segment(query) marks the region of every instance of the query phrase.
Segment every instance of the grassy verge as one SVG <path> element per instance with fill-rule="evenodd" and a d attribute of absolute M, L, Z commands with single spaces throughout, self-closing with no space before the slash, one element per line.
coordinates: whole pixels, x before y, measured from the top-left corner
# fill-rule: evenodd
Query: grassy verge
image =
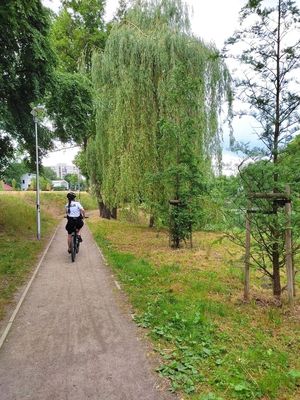
<path fill-rule="evenodd" d="M 29 272 L 36 263 L 38 256 L 45 245 L 56 224 L 55 219 L 49 215 L 42 214 L 41 221 L 42 233 L 41 231 L 42 241 L 36 241 L 36 217 L 35 208 L 19 196 L 11 195 L 0 196 L 0 252 L 1 256 L 0 261 L 0 320 L 4 315 L 5 307 L 10 301 L 17 287 L 24 282 Z"/>
<path fill-rule="evenodd" d="M 0 307 L 0 319 L 3 318 L 7 304 L 11 301 L 17 288 L 26 281 L 29 273 L 36 264 L 39 256 L 41 252 L 48 242 L 55 227 L 64 213 L 64 207 L 66 203 L 66 193 L 58 192 L 41 192 L 41 241 L 36 241 L 36 223 L 35 192 L 16 192 L 12 194 L 1 192 L 0 197 Z M 81 201 L 83 205 L 87 210 L 97 208 L 95 200 L 86 193 L 81 193 Z"/>
<path fill-rule="evenodd" d="M 269 303 L 266 293 L 260 299 L 249 304 L 245 304 L 240 300 L 242 287 L 241 254 L 232 244 L 221 241 L 219 234 L 199 232 L 194 236 L 194 249 L 181 249 L 177 251 L 169 249 L 167 236 L 162 233 L 158 234 L 148 228 L 122 222 L 101 220 L 91 217 L 88 223 L 95 238 L 128 294 L 136 312 L 135 321 L 146 329 L 163 361 L 158 372 L 171 380 L 173 390 L 182 392 L 185 399 L 196 400 L 270 399 L 283 400 L 295 400 L 300 398 L 299 336 L 299 313 L 295 312 L 291 313 L 286 307 L 279 308 Z"/>

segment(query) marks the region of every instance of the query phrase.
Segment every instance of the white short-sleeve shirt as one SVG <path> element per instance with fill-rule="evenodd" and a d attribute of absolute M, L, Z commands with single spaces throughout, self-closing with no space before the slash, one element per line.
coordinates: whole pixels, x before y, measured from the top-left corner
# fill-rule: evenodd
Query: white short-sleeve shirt
<path fill-rule="evenodd" d="M 80 202 L 75 201 L 71 201 L 70 208 L 70 212 L 68 212 L 68 209 L 69 205 L 67 202 L 66 207 L 65 205 L 67 215 L 71 217 L 79 217 L 81 214 L 81 210 L 84 210 Z"/>

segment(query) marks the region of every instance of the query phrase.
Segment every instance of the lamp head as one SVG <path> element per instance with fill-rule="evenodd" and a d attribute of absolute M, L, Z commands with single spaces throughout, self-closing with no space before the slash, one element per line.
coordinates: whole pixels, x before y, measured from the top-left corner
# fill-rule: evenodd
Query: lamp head
<path fill-rule="evenodd" d="M 35 120 L 37 117 L 42 115 L 45 109 L 45 106 L 43 105 L 39 105 L 32 107 L 31 115 L 32 114 Z"/>

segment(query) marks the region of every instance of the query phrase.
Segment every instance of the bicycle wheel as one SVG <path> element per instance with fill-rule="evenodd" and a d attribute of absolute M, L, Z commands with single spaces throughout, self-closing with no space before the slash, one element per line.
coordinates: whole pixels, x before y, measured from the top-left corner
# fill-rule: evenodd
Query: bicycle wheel
<path fill-rule="evenodd" d="M 76 257 L 76 242 L 77 240 L 75 232 L 74 234 L 73 232 L 72 237 L 71 252 L 71 256 L 72 262 L 74 262 Z"/>

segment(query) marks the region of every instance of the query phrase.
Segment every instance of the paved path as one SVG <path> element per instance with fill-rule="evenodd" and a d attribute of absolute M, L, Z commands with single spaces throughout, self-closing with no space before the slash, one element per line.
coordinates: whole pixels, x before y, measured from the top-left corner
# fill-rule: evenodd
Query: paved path
<path fill-rule="evenodd" d="M 109 270 L 104 264 L 95 242 L 87 228 L 83 228 L 83 242 L 76 261 L 72 263 L 66 251 L 66 233 L 62 222 L 42 264 L 39 271 L 13 324 L 6 340 L 0 351 L 0 400 L 83 400 L 87 399 L 100 400 L 156 400 L 175 399 L 169 393 L 158 388 L 158 376 L 152 372 L 150 362 L 146 355 L 147 349 L 138 337 L 137 329 L 120 300 L 120 295 Z"/>

